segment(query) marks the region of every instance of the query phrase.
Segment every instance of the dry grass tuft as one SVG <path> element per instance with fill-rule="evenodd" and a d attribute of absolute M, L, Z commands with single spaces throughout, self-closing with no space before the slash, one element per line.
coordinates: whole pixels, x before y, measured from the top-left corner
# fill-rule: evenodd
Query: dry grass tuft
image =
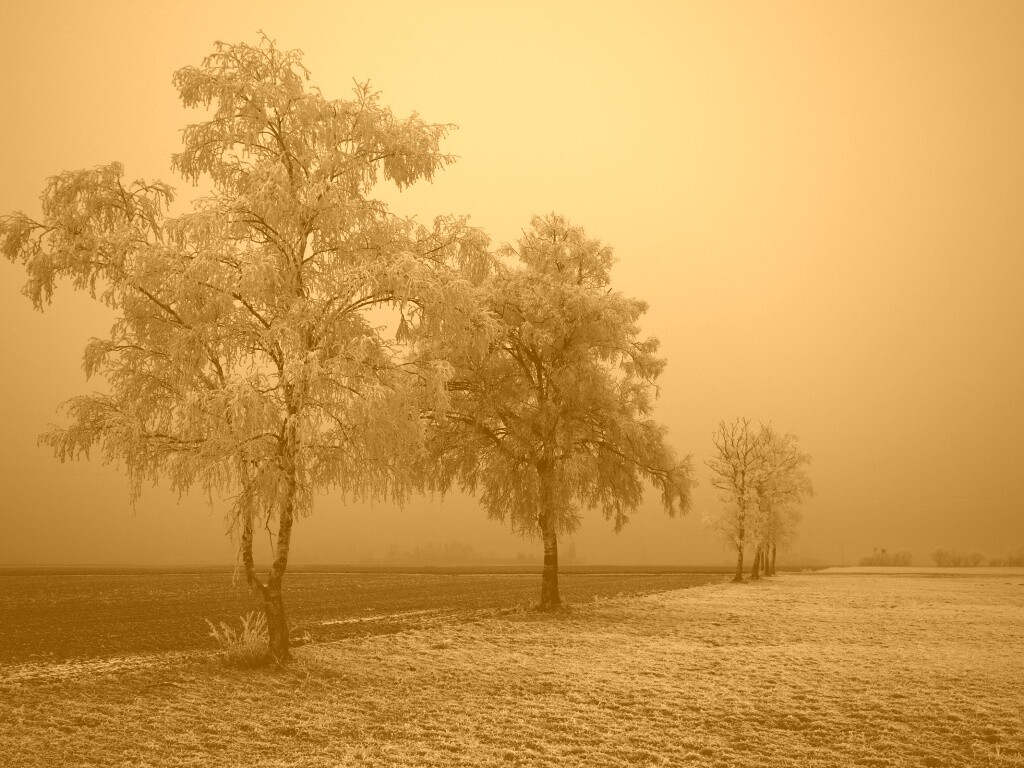
<path fill-rule="evenodd" d="M 250 669 L 266 665 L 270 661 L 268 628 L 265 613 L 250 612 L 241 618 L 241 627 L 237 631 L 221 621 L 219 628 L 208 620 L 206 622 L 210 630 L 210 635 L 220 647 L 221 658 L 226 665 L 243 669 Z"/>

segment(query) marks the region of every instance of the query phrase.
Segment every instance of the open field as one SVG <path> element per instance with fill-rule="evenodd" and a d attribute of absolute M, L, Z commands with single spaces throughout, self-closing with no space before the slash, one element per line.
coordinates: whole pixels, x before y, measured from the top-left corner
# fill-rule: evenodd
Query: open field
<path fill-rule="evenodd" d="M 212 648 L 207 621 L 236 623 L 240 615 L 261 607 L 248 587 L 223 569 L 150 570 L 24 568 L 0 570 L 0 664 L 53 662 Z M 359 635 L 380 634 L 407 628 L 411 621 L 458 620 L 464 613 L 486 609 L 510 609 L 539 601 L 540 569 L 518 567 L 468 568 L 359 568 L 342 571 L 298 568 L 285 579 L 285 599 L 293 635 L 320 642 Z M 719 573 L 694 573 L 671 569 L 616 569 L 570 567 L 561 577 L 563 599 L 573 603 L 622 594 L 641 594 L 720 581 L 727 577 Z"/>
<path fill-rule="evenodd" d="M 823 569 L 817 572 L 825 574 L 843 574 L 910 575 L 961 576 L 993 576 L 997 577 L 1024 576 L 1024 567 L 1010 566 L 980 566 L 966 567 L 914 566 L 836 566 Z"/>
<path fill-rule="evenodd" d="M 216 766 L 509 766 L 1024 766 L 1024 576 L 935 578 L 927 577 L 786 575 L 755 585 L 718 584 L 639 597 L 600 599 L 553 617 L 525 611 L 383 635 L 358 637 L 300 648 L 289 671 L 238 672 L 211 659 L 172 657 L 131 668 L 86 669 L 21 681 L 0 670 L 0 754 L 9 765 Z"/>

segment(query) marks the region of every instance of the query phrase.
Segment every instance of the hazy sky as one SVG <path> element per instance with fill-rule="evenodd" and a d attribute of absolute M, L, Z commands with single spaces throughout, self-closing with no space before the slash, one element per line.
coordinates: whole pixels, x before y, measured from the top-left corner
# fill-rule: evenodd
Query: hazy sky
<path fill-rule="evenodd" d="M 120 159 L 129 177 L 161 178 L 189 192 L 168 168 L 184 125 L 198 118 L 178 103 L 170 74 L 210 53 L 214 40 L 255 42 L 261 27 L 284 48 L 302 48 L 315 84 L 329 97 L 347 97 L 353 79 L 370 80 L 396 112 L 459 125 L 446 146 L 461 159 L 429 184 L 386 196 L 398 214 L 466 213 L 498 242 L 514 240 L 534 213 L 561 212 L 616 249 L 615 287 L 650 303 L 644 329 L 660 339 L 667 364 L 658 411 L 680 453 L 692 453 L 702 482 L 688 518 L 668 520 L 655 496 L 618 537 L 596 512 L 575 537 L 576 552 L 590 563 L 729 563 L 730 556 L 701 525 L 701 513 L 716 502 L 703 465 L 718 421 L 744 415 L 796 433 L 810 454 L 817 495 L 806 507 L 795 557 L 848 562 L 876 547 L 912 550 L 921 563 L 936 546 L 978 548 L 995 556 L 1024 541 L 1024 3 L 919 2 L 514 3 L 505 8 L 489 3 L 18 3 L 5 10 L 0 82 L 1 212 L 38 213 L 38 197 L 49 175 Z M 0 404 L 0 563 L 229 563 L 236 554 L 223 526 L 224 506 L 149 489 L 132 513 L 123 476 L 97 462 L 61 465 L 35 441 L 62 401 L 84 390 L 80 351 L 90 336 L 104 335 L 113 318 L 84 297 L 62 289 L 44 315 L 19 294 L 24 272 L 0 261 L 0 358 L 5 366 Z M 501 556 L 540 549 L 487 519 L 471 500 L 417 501 L 405 508 L 348 506 L 328 496 L 296 527 L 292 562 L 351 562 L 399 548 L 458 540 Z"/>

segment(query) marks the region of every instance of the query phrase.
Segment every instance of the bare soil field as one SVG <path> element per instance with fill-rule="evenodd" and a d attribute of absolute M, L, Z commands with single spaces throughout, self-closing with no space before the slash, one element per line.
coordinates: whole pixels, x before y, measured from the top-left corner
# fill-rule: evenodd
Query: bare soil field
<path fill-rule="evenodd" d="M 785 575 L 751 585 L 716 584 L 656 594 L 598 599 L 557 615 L 479 612 L 474 621 L 439 621 L 416 629 L 304 646 L 290 669 L 244 672 L 226 668 L 212 657 L 167 657 L 137 667 L 70 667 L 61 675 L 23 679 L 0 666 L 0 763 L 15 766 L 689 766 L 1024 766 L 1024 575 L 989 576 Z"/>
<path fill-rule="evenodd" d="M 212 648 L 207 621 L 236 623 L 240 615 L 262 608 L 249 588 L 225 570 L 120 572 L 110 569 L 52 572 L 45 569 L 0 569 L 0 665 L 58 662 Z M 514 608 L 539 601 L 540 577 L 538 569 L 498 568 L 484 570 L 451 568 L 426 571 L 411 569 L 375 568 L 347 571 L 296 570 L 285 579 L 285 600 L 293 635 L 317 642 L 407 629 L 410 622 L 447 617 L 455 622 L 467 611 Z M 615 572 L 578 566 L 561 575 L 563 598 L 572 603 L 621 594 L 643 594 L 720 581 L 727 577 L 719 573 L 692 573 L 675 570 Z"/>

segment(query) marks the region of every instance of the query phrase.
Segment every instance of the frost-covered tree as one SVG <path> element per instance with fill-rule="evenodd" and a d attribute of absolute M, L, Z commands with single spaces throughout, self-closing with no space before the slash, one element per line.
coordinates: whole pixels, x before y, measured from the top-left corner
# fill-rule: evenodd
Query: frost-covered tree
<path fill-rule="evenodd" d="M 452 159 L 438 148 L 449 127 L 395 116 L 366 85 L 358 85 L 349 100 L 329 100 L 311 86 L 299 51 L 281 51 L 265 35 L 257 45 L 219 43 L 201 65 L 182 68 L 172 78 L 185 106 L 206 108 L 206 119 L 187 127 L 172 166 L 188 181 L 210 180 L 213 192 L 177 218 L 167 215 L 174 191 L 162 182 L 126 181 L 120 164 L 59 174 L 45 188 L 39 220 L 20 213 L 0 219 L 0 245 L 7 259 L 22 263 L 30 276 L 24 292 L 42 310 L 62 277 L 105 303 L 117 316 L 108 338 L 91 340 L 84 355 L 85 372 L 106 382 L 104 391 L 73 398 L 66 407 L 70 422 L 43 435 L 63 461 L 101 450 L 103 459 L 126 468 L 134 499 L 143 483 L 164 479 L 178 492 L 200 487 L 212 498 L 231 498 L 229 521 L 240 542 L 240 557 L 249 583 L 264 601 L 273 658 L 287 660 L 289 645 L 282 591 L 294 522 L 311 511 L 315 493 L 333 488 L 352 498 L 403 492 L 403 469 L 413 464 L 422 435 L 421 410 L 445 408 L 444 363 L 401 363 L 403 344 L 383 339 L 368 311 L 385 305 L 394 309 L 403 343 L 424 331 L 443 339 L 465 333 L 474 318 L 462 299 L 467 284 L 455 268 L 486 256 L 486 240 L 459 220 L 439 219 L 430 231 L 394 217 L 370 195 L 378 180 L 402 187 L 430 178 Z M 253 537 L 257 526 L 273 532 L 273 561 L 265 577 L 254 566 Z"/>
<path fill-rule="evenodd" d="M 660 488 L 662 504 L 669 514 L 687 512 L 693 483 L 689 457 L 679 460 L 666 440 L 666 430 L 650 418 L 656 381 L 666 362 L 656 355 L 658 340 L 640 337 L 639 321 L 647 304 L 610 290 L 611 250 L 559 216 L 536 217 L 516 247 L 506 246 L 494 274 L 479 286 L 498 328 L 487 345 L 465 346 L 463 355 L 455 357 L 449 409 L 437 413 L 431 443 L 435 460 L 430 481 L 443 492 L 454 486 L 478 495 L 489 516 L 510 522 L 516 531 L 543 540 L 544 560 L 540 608 L 550 610 L 558 607 L 558 536 L 577 529 L 583 509 L 600 508 L 618 531 L 641 503 L 646 481 Z"/>
<path fill-rule="evenodd" d="M 797 505 L 813 495 L 813 487 L 806 470 L 811 457 L 800 450 L 797 437 L 791 433 L 780 433 L 769 426 L 762 426 L 759 443 L 762 459 L 760 469 L 754 477 L 757 511 L 754 519 L 755 551 L 751 577 L 756 580 L 761 574 L 774 576 L 777 551 L 780 546 L 784 548 L 792 542 L 800 516 Z"/>
<path fill-rule="evenodd" d="M 737 550 L 737 560 L 734 582 L 743 582 L 744 552 L 754 534 L 753 524 L 757 509 L 756 483 L 764 466 L 763 439 L 762 432 L 753 428 L 750 419 L 738 418 L 729 425 L 722 421 L 713 436 L 715 452 L 706 463 L 710 470 L 710 484 L 719 491 L 720 507 L 710 510 L 704 522 Z"/>
<path fill-rule="evenodd" d="M 796 503 L 784 503 L 775 505 L 762 514 L 760 545 L 755 553 L 756 567 L 759 575 L 772 576 L 776 575 L 776 559 L 779 550 L 786 551 L 790 549 L 796 538 L 796 528 L 803 517 Z M 752 578 L 758 577 L 752 574 Z"/>
<path fill-rule="evenodd" d="M 780 434 L 769 425 L 754 428 L 749 418 L 738 418 L 731 423 L 721 422 L 713 437 L 715 452 L 706 463 L 710 470 L 710 482 L 719 492 L 721 506 L 709 512 L 704 521 L 738 552 L 734 582 L 742 582 L 745 549 L 755 547 L 751 577 L 756 580 L 762 572 L 773 573 L 777 547 L 790 541 L 799 518 L 795 505 L 813 493 L 805 468 L 811 457 L 799 451 L 797 438 L 790 433 Z"/>

